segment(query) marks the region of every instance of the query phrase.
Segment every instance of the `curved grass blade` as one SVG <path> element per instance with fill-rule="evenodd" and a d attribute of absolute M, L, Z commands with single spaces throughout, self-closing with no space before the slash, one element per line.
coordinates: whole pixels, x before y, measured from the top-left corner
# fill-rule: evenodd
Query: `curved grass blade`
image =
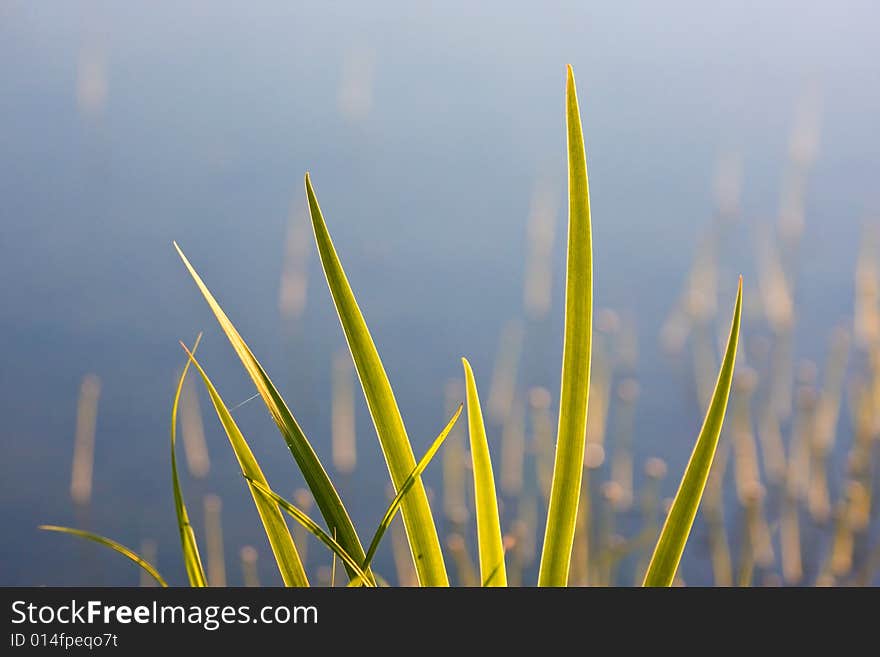
<path fill-rule="evenodd" d="M 337 492 L 318 457 L 278 391 L 269 377 L 175 241 L 174 246 L 186 267 L 219 323 L 256 387 L 298 465 L 322 515 L 328 527 L 335 529 L 341 545 L 359 561 L 363 559 L 364 551 L 352 522 Z"/>
<path fill-rule="evenodd" d="M 188 513 L 184 502 L 180 485 L 176 456 L 177 416 L 180 398 L 183 386 L 191 361 L 187 359 L 180 377 L 173 401 L 171 417 L 171 457 L 172 479 L 175 507 L 178 524 L 185 567 L 191 587 L 207 587 L 207 582 L 193 528 L 190 523 Z M 202 336 L 200 332 L 191 351 L 195 353 Z"/>
<path fill-rule="evenodd" d="M 165 587 L 169 586 L 153 566 L 132 550 L 113 540 L 87 531 L 67 527 L 51 525 L 40 525 L 37 529 L 68 534 L 83 538 L 105 546 L 115 551 L 129 559 L 140 567 L 158 582 L 160 586 Z"/>
<path fill-rule="evenodd" d="M 582 482 L 591 357 L 592 301 L 592 249 L 590 203 L 585 151 L 573 69 L 567 66 L 566 102 L 569 190 L 569 211 L 564 336 L 557 446 L 538 582 L 538 586 L 566 586 L 568 578 L 580 490 Z"/>
<path fill-rule="evenodd" d="M 326 279 L 349 346 L 394 486 L 399 489 L 416 464 L 412 448 L 390 384 L 376 348 L 352 291 L 334 247 L 307 172 L 305 183 L 311 217 L 317 245 Z M 424 485 L 419 478 L 414 484 L 402 507 L 406 531 L 421 586 L 448 586 L 448 579 L 440 544 Z"/>
<path fill-rule="evenodd" d="M 504 550 L 492 466 L 478 393 L 472 369 L 468 361 L 462 357 L 462 362 L 465 373 L 469 431 L 473 470 L 479 558 L 481 579 L 489 586 L 503 587 L 508 585 L 504 558 Z"/>
<path fill-rule="evenodd" d="M 270 503 L 249 484 L 251 492 L 280 572 L 286 586 L 304 587 L 309 585 L 307 577 L 292 538 L 277 505 Z M 219 418 L 227 435 L 243 474 L 267 486 L 269 486 L 250 448 L 228 410 L 225 404 L 202 367 L 185 345 L 181 344 L 200 374 Z"/>
<path fill-rule="evenodd" d="M 354 576 L 360 582 L 373 587 L 372 579 L 367 578 L 361 566 L 339 543 L 316 524 L 307 514 L 290 502 L 276 493 L 263 483 L 245 475 L 245 479 L 262 494 L 277 504 L 343 561 L 354 572 Z"/>
<path fill-rule="evenodd" d="M 732 323 L 725 353 L 708 410 L 693 451 L 665 522 L 642 586 L 671 586 L 689 535 L 712 465 L 723 423 L 733 376 L 740 327 L 742 300 L 742 277 L 740 277 Z"/>
<path fill-rule="evenodd" d="M 383 536 L 393 520 L 405 496 L 419 478 L 421 474 L 427 467 L 457 422 L 464 407 L 460 404 L 448 423 L 437 437 L 419 462 L 410 473 L 400 488 L 390 504 L 377 529 L 369 546 L 363 565 L 364 571 L 370 565 Z"/>

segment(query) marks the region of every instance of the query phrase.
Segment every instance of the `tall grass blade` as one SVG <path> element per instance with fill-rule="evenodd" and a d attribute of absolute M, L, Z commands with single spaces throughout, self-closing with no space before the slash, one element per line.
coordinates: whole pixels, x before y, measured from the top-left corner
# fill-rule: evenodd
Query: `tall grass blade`
<path fill-rule="evenodd" d="M 157 581 L 161 587 L 168 587 L 166 582 L 152 565 L 132 550 L 111 539 L 89 532 L 77 529 L 66 527 L 50 525 L 40 525 L 38 529 L 68 534 L 83 538 L 105 546 L 121 554 L 136 564 Z"/>
<path fill-rule="evenodd" d="M 180 485 L 176 456 L 177 421 L 178 409 L 182 390 L 190 364 L 188 358 L 180 377 L 174 398 L 171 415 L 171 463 L 174 500 L 185 567 L 191 587 L 207 587 L 207 581 L 194 532 L 190 522 L 186 506 L 184 502 Z M 195 353 L 202 336 L 201 332 L 193 345 L 192 352 Z"/>
<path fill-rule="evenodd" d="M 341 545 L 359 561 L 363 558 L 364 552 L 353 524 L 337 492 L 318 457 L 278 391 L 269 377 L 198 274 L 189 262 L 178 245 L 174 243 L 175 248 L 215 316 L 256 387 L 299 467 L 329 528 L 335 528 Z"/>
<path fill-rule="evenodd" d="M 566 586 L 568 578 L 583 468 L 591 358 L 592 302 L 592 248 L 589 191 L 585 150 L 573 71 L 570 65 L 567 73 L 566 104 L 569 186 L 569 213 L 563 354 L 556 454 L 538 582 L 539 586 Z"/>
<path fill-rule="evenodd" d="M 256 507 L 261 519 L 283 580 L 286 586 L 308 586 L 308 580 L 292 538 L 277 505 L 271 503 L 256 491 L 253 485 L 249 485 Z M 228 437 L 243 474 L 251 479 L 269 486 L 250 448 L 231 415 L 227 407 L 204 370 L 189 350 L 181 343 L 200 374 L 219 418 Z"/>
<path fill-rule="evenodd" d="M 463 405 L 460 404 L 448 423 L 437 437 L 419 462 L 410 473 L 391 502 L 378 527 L 368 548 L 363 565 L 364 571 L 370 565 L 383 536 L 401 507 L 404 498 L 416 482 L 420 480 L 420 476 L 427 467 L 455 425 L 463 409 Z"/>
<path fill-rule="evenodd" d="M 462 362 L 465 374 L 468 411 L 468 421 L 474 480 L 475 506 L 477 524 L 478 546 L 481 579 L 489 586 L 507 587 L 507 578 L 504 560 L 504 549 L 492 467 L 484 423 L 477 389 L 472 369 L 468 361 L 462 357 Z"/>
<path fill-rule="evenodd" d="M 671 586 L 689 535 L 712 465 L 723 423 L 733 376 L 740 326 L 742 302 L 742 278 L 740 277 L 735 306 L 728 342 L 710 404 L 696 443 L 683 477 L 663 527 L 644 580 L 644 586 Z"/>
<path fill-rule="evenodd" d="M 367 577 L 361 566 L 339 543 L 312 520 L 307 514 L 290 502 L 276 493 L 263 483 L 246 475 L 245 479 L 262 494 L 277 504 L 316 538 L 325 545 L 349 567 L 354 572 L 356 577 L 367 586 L 373 586 L 372 580 Z"/>
<path fill-rule="evenodd" d="M 416 464 L 412 448 L 390 384 L 376 348 L 354 296 L 332 242 L 310 181 L 310 176 L 306 174 L 305 183 L 311 217 L 319 253 L 327 282 L 349 346 L 394 486 L 399 489 Z M 420 584 L 424 586 L 448 586 L 448 579 L 440 544 L 424 485 L 419 478 L 414 484 L 402 507 L 405 525 Z"/>

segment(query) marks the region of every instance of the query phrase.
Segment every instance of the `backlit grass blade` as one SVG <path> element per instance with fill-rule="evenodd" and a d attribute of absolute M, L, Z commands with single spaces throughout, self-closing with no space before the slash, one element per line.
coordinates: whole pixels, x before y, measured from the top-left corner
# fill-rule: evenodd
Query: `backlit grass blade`
<path fill-rule="evenodd" d="M 350 567 L 359 581 L 364 582 L 369 586 L 373 585 L 371 580 L 367 578 L 359 563 L 333 538 L 318 526 L 307 514 L 290 502 L 273 491 L 267 486 L 251 477 L 245 476 L 249 483 L 264 495 L 276 503 L 285 511 Z"/>
<path fill-rule="evenodd" d="M 336 555 L 334 552 L 332 555 L 331 567 L 330 588 L 335 587 L 336 576 L 337 562 Z"/>
<path fill-rule="evenodd" d="M 742 278 L 740 277 L 732 323 L 725 353 L 707 413 L 695 446 L 657 543 L 644 580 L 644 586 L 671 586 L 689 535 L 712 465 L 723 423 L 733 376 L 740 326 L 742 299 Z"/>
<path fill-rule="evenodd" d="M 489 586 L 503 587 L 508 585 L 504 558 L 504 549 L 492 467 L 484 423 L 477 389 L 472 369 L 468 361 L 462 357 L 462 362 L 465 373 L 469 431 L 474 480 L 474 501 L 476 514 L 479 558 L 481 579 Z"/>
<path fill-rule="evenodd" d="M 69 534 L 83 538 L 105 546 L 115 551 L 124 556 L 139 566 L 159 583 L 163 587 L 169 586 L 153 566 L 132 550 L 113 540 L 93 533 L 77 529 L 67 527 L 50 525 L 42 525 L 37 528 L 43 530 Z"/>
<path fill-rule="evenodd" d="M 391 586 L 387 580 L 377 573 L 373 573 L 373 576 L 376 582 L 375 587 L 390 588 Z M 347 587 L 354 588 L 368 586 L 368 585 L 364 583 L 362 579 L 358 577 L 354 577 L 347 585 Z"/>
<path fill-rule="evenodd" d="M 563 586 L 567 585 L 582 476 L 590 375 L 592 314 L 592 256 L 590 202 L 585 150 L 573 71 L 570 65 L 567 70 L 566 107 L 569 190 L 569 210 L 564 334 L 557 444 L 547 519 L 538 582 L 539 586 Z"/>
<path fill-rule="evenodd" d="M 193 528 L 190 523 L 188 513 L 183 498 L 180 485 L 176 457 L 177 413 L 182 389 L 191 361 L 187 359 L 180 377 L 174 398 L 171 416 L 171 464 L 174 499 L 177 518 L 185 567 L 191 587 L 207 587 L 207 582 Z M 191 349 L 195 353 L 202 336 L 200 333 Z"/>
<path fill-rule="evenodd" d="M 285 585 L 301 587 L 310 585 L 288 528 L 276 504 L 270 502 L 249 483 L 252 495 Z M 189 350 L 181 343 L 200 374 L 207 389 L 213 405 L 228 437 L 241 469 L 244 475 L 267 486 L 269 486 L 250 448 L 233 419 L 227 407 L 202 367 Z"/>
<path fill-rule="evenodd" d="M 305 181 L 310 213 L 322 265 L 358 374 L 394 486 L 399 490 L 416 464 L 412 448 L 391 387 L 378 353 L 352 291 L 334 247 L 307 173 Z M 424 586 L 448 586 L 448 578 L 435 525 L 423 483 L 417 479 L 402 505 L 405 526 L 420 584 Z"/>
<path fill-rule="evenodd" d="M 365 570 L 370 565 L 383 536 L 393 520 L 404 498 L 431 461 L 457 422 L 464 407 L 460 404 L 448 423 L 438 436 L 418 463 L 409 474 L 390 504 L 377 529 L 369 546 L 363 566 Z"/>
<path fill-rule="evenodd" d="M 502 559 L 488 575 L 488 576 L 484 578 L 481 587 L 486 588 L 486 587 L 499 586 L 498 584 L 494 583 L 500 569 L 504 568 L 504 560 Z M 504 551 L 506 555 L 506 548 Z"/>
<path fill-rule="evenodd" d="M 173 243 L 177 251 L 255 385 L 300 469 L 321 513 L 329 527 L 337 532 L 339 542 L 358 562 L 364 558 L 364 551 L 352 522 L 337 492 L 318 457 L 275 386 L 205 284 L 187 259 L 178 245 Z"/>

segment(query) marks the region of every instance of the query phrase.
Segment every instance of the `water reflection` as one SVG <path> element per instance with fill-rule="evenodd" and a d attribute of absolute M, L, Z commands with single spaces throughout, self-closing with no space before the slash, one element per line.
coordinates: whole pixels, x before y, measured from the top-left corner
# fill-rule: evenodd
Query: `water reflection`
<path fill-rule="evenodd" d="M 533 583 L 553 458 L 559 366 L 565 205 L 561 83 L 564 63 L 573 62 L 582 82 L 594 214 L 597 309 L 584 486 L 572 570 L 573 584 L 636 583 L 692 444 L 717 370 L 719 345 L 738 272 L 746 275 L 746 321 L 731 412 L 680 577 L 685 584 L 866 584 L 880 568 L 876 503 L 880 394 L 880 271 L 876 225 L 863 219 L 872 202 L 880 148 L 872 136 L 878 108 L 875 9 L 858 3 L 828 3 L 806 17 L 784 6 L 760 9 L 757 18 L 726 4 L 711 14 L 696 2 L 627 12 L 613 6 L 555 9 L 446 6 L 429 14 L 413 7 L 353 8 L 343 17 L 328 8 L 267 3 L 246 17 L 226 2 L 207 12 L 136 3 L 55 7 L 0 3 L 0 223 L 0 257 L 6 272 L 0 329 L 6 347 L 0 383 L 5 459 L 0 518 L 8 529 L 0 547 L 0 582 L 33 584 L 136 583 L 134 571 L 85 545 L 60 552 L 56 537 L 36 535 L 38 523 L 76 524 L 154 553 L 169 580 L 183 581 L 168 474 L 167 431 L 178 340 L 205 328 L 204 359 L 227 400 L 247 401 L 254 393 L 172 253 L 170 240 L 181 240 L 281 389 L 324 463 L 332 465 L 357 526 L 368 534 L 384 508 L 386 470 L 329 301 L 302 202 L 301 175 L 307 168 L 319 176 L 330 227 L 394 385 L 418 455 L 463 397 L 457 359 L 465 354 L 486 377 L 489 440 L 499 479 L 511 583 Z M 210 583 L 278 583 L 259 525 L 219 426 L 202 416 L 197 389 L 187 386 L 180 406 L 186 494 L 206 552 Z M 461 426 L 425 477 L 432 489 L 454 581 L 475 583 L 473 493 Z M 270 480 L 311 509 L 303 484 L 259 399 L 235 409 Z M 395 584 L 415 582 L 399 520 L 377 558 L 377 570 Z M 317 583 L 332 579 L 329 555 L 297 529 L 295 539 Z"/>

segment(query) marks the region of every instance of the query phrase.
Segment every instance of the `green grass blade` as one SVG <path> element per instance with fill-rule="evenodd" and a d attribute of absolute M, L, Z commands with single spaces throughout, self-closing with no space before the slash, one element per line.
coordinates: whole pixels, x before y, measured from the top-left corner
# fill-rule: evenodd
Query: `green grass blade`
<path fill-rule="evenodd" d="M 480 574 L 486 585 L 500 587 L 507 586 L 507 578 L 504 560 L 504 549 L 492 466 L 478 393 L 472 369 L 468 361 L 462 358 L 465 375 L 470 443 L 473 468 Z"/>
<path fill-rule="evenodd" d="M 183 386 L 191 361 L 187 359 L 180 377 L 173 401 L 171 417 L 171 464 L 174 499 L 177 518 L 185 567 L 191 587 L 206 587 L 207 583 L 196 539 L 183 498 L 180 484 L 176 458 L 177 415 L 180 398 Z M 195 352 L 203 335 L 199 334 L 191 351 Z"/>
<path fill-rule="evenodd" d="M 582 476 L 590 375 L 592 315 L 592 247 L 589 191 L 585 151 L 573 71 L 569 65 L 566 92 L 566 111 L 569 183 L 569 211 L 563 354 L 556 454 L 538 581 L 539 586 L 563 586 L 567 585 Z"/>
<path fill-rule="evenodd" d="M 337 565 L 337 561 L 336 554 L 333 552 L 331 566 L 330 588 L 335 587 L 336 575 Z"/>
<path fill-rule="evenodd" d="M 373 576 L 376 582 L 375 587 L 390 588 L 391 586 L 387 580 L 377 573 L 374 573 Z M 361 578 L 355 576 L 347 585 L 347 587 L 354 588 L 368 586 Z"/>
<path fill-rule="evenodd" d="M 715 387 L 705 419 L 683 477 L 663 527 L 644 580 L 644 586 L 671 586 L 689 535 L 712 465 L 723 423 L 733 376 L 740 326 L 742 302 L 742 278 L 740 279 L 728 342 Z"/>
<path fill-rule="evenodd" d="M 445 427 L 437 437 L 422 458 L 410 473 L 391 502 L 378 527 L 368 548 L 363 567 L 365 569 L 370 565 L 377 549 L 386 531 L 395 517 L 404 498 L 438 451 L 458 420 L 463 409 L 463 404 L 459 406 Z"/>
<path fill-rule="evenodd" d="M 358 580 L 372 586 L 372 581 L 368 579 L 360 564 L 333 538 L 318 526 L 306 513 L 259 481 L 245 475 L 245 479 L 262 494 L 277 504 L 292 517 L 350 567 Z"/>
<path fill-rule="evenodd" d="M 168 585 L 155 568 L 135 552 L 123 545 L 111 539 L 89 532 L 68 527 L 49 525 L 41 525 L 37 529 L 68 534 L 83 538 L 105 546 L 115 551 L 124 556 L 139 566 L 159 583 L 163 587 L 167 587 Z"/>
<path fill-rule="evenodd" d="M 349 346 L 394 486 L 399 489 L 416 464 L 412 448 L 391 387 L 378 353 L 352 291 L 334 247 L 307 173 L 305 181 L 311 218 L 324 273 Z M 424 586 L 448 586 L 448 579 L 440 544 L 424 485 L 419 478 L 413 485 L 402 506 L 404 521 L 420 584 Z"/>
<path fill-rule="evenodd" d="M 484 588 L 501 585 L 494 583 L 496 577 L 499 573 L 500 569 L 504 567 L 504 560 L 502 559 L 483 580 L 481 587 Z M 506 549 L 505 552 L 506 555 Z"/>
<path fill-rule="evenodd" d="M 261 519 L 285 586 L 308 587 L 308 580 L 298 553 L 286 524 L 276 504 L 270 503 L 249 484 L 256 507 Z M 233 419 L 227 407 L 202 367 L 189 350 L 181 343 L 200 374 L 222 425 L 228 437 L 241 469 L 246 476 L 267 486 L 269 486 L 250 448 Z"/>
<path fill-rule="evenodd" d="M 364 556 L 364 551 L 352 522 L 338 494 L 321 462 L 275 386 L 205 284 L 187 259 L 178 245 L 174 243 L 176 250 L 219 323 L 256 387 L 298 465 L 322 515 L 328 527 L 336 531 L 340 544 L 360 562 Z M 349 569 L 349 577 L 354 574 Z"/>

